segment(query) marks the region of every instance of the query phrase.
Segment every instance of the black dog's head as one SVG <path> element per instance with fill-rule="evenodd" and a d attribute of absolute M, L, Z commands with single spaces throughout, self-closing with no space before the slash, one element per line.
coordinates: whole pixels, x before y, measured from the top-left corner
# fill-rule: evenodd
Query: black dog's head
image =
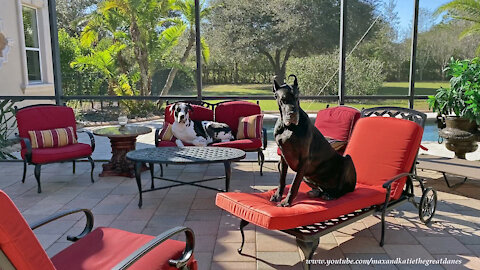
<path fill-rule="evenodd" d="M 171 107 L 171 111 L 174 116 L 175 121 L 179 123 L 185 123 L 188 119 L 189 121 L 189 113 L 193 111 L 193 107 L 190 104 L 182 102 L 177 102 Z"/>
<path fill-rule="evenodd" d="M 284 84 L 280 85 L 278 83 L 275 79 L 274 81 L 273 92 L 278 105 L 282 121 L 285 126 L 297 125 L 299 121 L 299 113 L 300 109 L 299 100 L 299 90 L 298 86 L 297 77 L 293 74 L 288 77 L 294 77 L 294 81 L 293 85 Z"/>

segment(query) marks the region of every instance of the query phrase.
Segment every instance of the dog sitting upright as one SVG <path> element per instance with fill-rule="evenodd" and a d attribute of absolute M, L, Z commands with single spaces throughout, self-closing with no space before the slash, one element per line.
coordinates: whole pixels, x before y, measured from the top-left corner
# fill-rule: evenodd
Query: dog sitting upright
<path fill-rule="evenodd" d="M 270 200 L 276 202 L 280 201 L 284 192 L 286 178 L 288 167 L 297 173 L 286 197 L 278 206 L 289 206 L 297 195 L 302 179 L 313 189 L 307 193 L 311 197 L 320 197 L 327 200 L 334 199 L 354 190 L 356 185 L 356 171 L 350 155 L 344 157 L 336 152 L 317 128 L 311 122 L 307 114 L 300 108 L 298 83 L 295 74 L 288 77 L 294 77 L 294 82 L 292 86 L 286 84 L 280 85 L 274 80 L 273 91 L 280 110 L 280 117 L 276 123 L 274 133 L 276 141 L 282 152 L 279 169 L 281 174 L 278 188 Z"/>
<path fill-rule="evenodd" d="M 190 112 L 193 112 L 193 108 L 189 103 L 177 102 L 170 108 L 174 116 L 174 122 L 172 125 L 172 133 L 177 139 L 175 144 L 179 147 L 184 147 L 183 142 L 195 145 L 196 146 L 206 146 L 218 142 L 230 141 L 234 139 L 231 130 L 227 124 L 210 121 L 199 121 L 190 119 Z"/>

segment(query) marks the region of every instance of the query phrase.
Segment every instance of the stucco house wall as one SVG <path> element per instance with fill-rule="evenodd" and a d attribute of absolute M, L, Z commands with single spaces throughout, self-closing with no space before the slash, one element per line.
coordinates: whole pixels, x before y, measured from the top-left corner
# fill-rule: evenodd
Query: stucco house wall
<path fill-rule="evenodd" d="M 0 96 L 36 96 L 43 95 L 54 96 L 52 53 L 51 52 L 48 5 L 48 0 L 0 0 L 0 48 L 3 53 L 0 53 Z M 40 53 L 41 80 L 36 82 L 29 82 L 28 78 L 24 31 L 22 13 L 22 5 L 28 7 L 36 9 L 38 34 L 38 41 Z M 34 103 L 39 103 L 39 101 L 22 102 L 22 105 Z M 42 104 L 47 102 L 40 101 Z"/>

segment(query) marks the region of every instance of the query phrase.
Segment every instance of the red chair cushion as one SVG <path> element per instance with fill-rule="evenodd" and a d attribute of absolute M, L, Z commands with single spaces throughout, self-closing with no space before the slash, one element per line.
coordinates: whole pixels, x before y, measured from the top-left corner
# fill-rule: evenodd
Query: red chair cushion
<path fill-rule="evenodd" d="M 385 189 L 379 189 L 372 186 L 357 184 L 355 191 L 347 194 L 337 199 L 328 201 L 309 198 L 306 193 L 312 189 L 308 185 L 302 182 L 297 196 L 290 207 L 281 207 L 275 206 L 279 203 L 268 201 L 276 190 L 260 193 L 242 193 L 230 192 L 217 194 L 216 199 L 216 205 L 238 217 L 259 226 L 272 230 L 280 230 L 289 229 L 335 218 L 362 208 L 380 204 L 385 201 Z M 283 196 L 285 197 L 291 185 L 287 185 Z"/>
<path fill-rule="evenodd" d="M 242 150 L 256 150 L 261 148 L 262 147 L 262 143 L 261 139 L 243 139 L 239 140 L 236 140 L 232 141 L 215 143 L 210 146 L 225 147 L 227 147 L 234 148 Z"/>
<path fill-rule="evenodd" d="M 350 137 L 351 133 L 356 122 L 360 117 L 360 111 L 354 108 L 342 106 L 333 107 L 321 110 L 317 113 L 315 124 L 314 124 L 317 128 L 325 137 L 329 137 L 335 139 L 339 141 L 348 141 Z"/>
<path fill-rule="evenodd" d="M 32 149 L 32 162 L 36 164 L 41 164 L 73 159 L 89 156 L 93 153 L 90 145 L 81 143 L 74 144 L 56 148 L 44 148 Z M 26 149 L 22 149 L 21 154 L 23 159 L 25 159 Z"/>
<path fill-rule="evenodd" d="M 177 139 L 173 134 L 172 128 L 172 124 L 166 122 L 165 121 L 162 129 L 159 135 L 159 139 L 162 141 L 166 141 L 175 142 Z"/>
<path fill-rule="evenodd" d="M 263 115 L 261 114 L 256 114 L 258 115 L 253 115 L 245 117 L 241 117 L 239 118 L 239 122 L 237 130 L 237 139 L 245 139 L 249 138 L 253 139 L 256 138 L 261 138 L 263 123 Z"/>
<path fill-rule="evenodd" d="M 52 263 L 39 242 L 23 217 L 11 199 L 4 192 L 0 190 L 0 207 L 1 211 L 0 218 L 0 248 L 12 264 L 16 269 L 41 270 L 51 270 L 55 269 Z"/>
<path fill-rule="evenodd" d="M 232 131 L 236 137 L 238 129 L 239 118 L 259 114 L 261 114 L 261 109 L 259 105 L 254 103 L 243 101 L 233 101 L 229 102 L 221 103 L 215 107 L 215 121 L 225 123 L 230 127 Z"/>
<path fill-rule="evenodd" d="M 110 269 L 127 257 L 136 250 L 154 238 L 153 236 L 133 233 L 112 228 L 105 228 L 101 227 L 96 229 L 88 235 L 57 254 L 51 258 L 53 263 L 57 269 L 66 269 L 70 270 L 91 269 L 99 270 L 104 269 Z M 179 259 L 186 243 L 174 240 L 167 240 L 138 260 L 130 269 L 176 269 L 168 264 L 168 259 Z M 189 264 L 192 269 L 197 269 L 197 264 L 193 257 Z"/>
<path fill-rule="evenodd" d="M 74 133 L 76 137 L 76 123 L 74 113 L 71 108 L 64 106 L 44 105 L 46 106 L 34 106 L 21 109 L 16 113 L 17 125 L 20 137 L 25 138 L 29 138 L 28 131 L 37 130 L 45 130 L 59 128 L 73 127 Z"/>
<path fill-rule="evenodd" d="M 369 185 L 380 188 L 384 182 L 401 173 L 410 172 L 418 151 L 423 133 L 423 129 L 417 124 L 411 121 L 389 117 L 371 117 L 360 119 L 357 123 L 344 154 L 349 154 L 352 158 L 356 169 L 357 177 L 357 184 Z M 403 180 L 393 183 L 391 193 L 392 199 L 398 199 L 401 195 L 406 179 L 405 177 Z"/>
<path fill-rule="evenodd" d="M 193 108 L 193 112 L 190 112 L 189 116 L 191 120 L 209 121 L 213 121 L 214 119 L 214 114 L 213 110 L 210 109 L 202 106 L 191 104 L 192 108 Z M 173 105 L 172 103 L 165 108 L 165 122 L 168 123 L 172 124 L 174 121 L 174 116 L 172 111 L 171 113 L 171 108 Z"/>

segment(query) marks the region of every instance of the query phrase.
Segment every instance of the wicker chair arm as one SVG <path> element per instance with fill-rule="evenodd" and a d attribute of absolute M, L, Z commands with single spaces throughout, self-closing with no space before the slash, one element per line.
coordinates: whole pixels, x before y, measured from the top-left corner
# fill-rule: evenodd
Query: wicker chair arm
<path fill-rule="evenodd" d="M 22 141 L 25 145 L 26 150 L 25 157 L 28 162 L 31 162 L 32 158 L 32 146 L 31 142 L 29 138 L 24 138 L 17 135 L 16 136 L 17 138 Z"/>
<path fill-rule="evenodd" d="M 83 129 L 84 130 L 79 130 L 76 132 L 81 133 L 85 133 L 89 136 L 90 140 L 90 143 L 91 147 L 93 153 L 95 149 L 95 139 L 93 133 L 91 131 Z"/>
<path fill-rule="evenodd" d="M 77 213 L 82 212 L 85 214 L 86 218 L 86 225 L 84 229 L 79 235 L 75 236 L 67 236 L 67 240 L 74 242 L 82 238 L 92 231 L 93 227 L 94 220 L 93 215 L 91 211 L 87 209 L 76 209 L 72 210 L 67 210 L 53 215 L 34 223 L 30 224 L 30 228 L 33 230 L 44 225 L 61 218 L 69 215 Z"/>
<path fill-rule="evenodd" d="M 184 268 L 192 257 L 194 248 L 195 240 L 193 231 L 190 228 L 178 226 L 167 231 L 157 236 L 157 237 L 138 249 L 111 269 L 119 270 L 126 269 L 132 265 L 137 261 L 143 256 L 160 244 L 172 237 L 182 232 L 185 232 L 186 238 L 186 246 L 181 256 L 178 260 L 169 260 L 170 265 L 180 269 Z"/>

